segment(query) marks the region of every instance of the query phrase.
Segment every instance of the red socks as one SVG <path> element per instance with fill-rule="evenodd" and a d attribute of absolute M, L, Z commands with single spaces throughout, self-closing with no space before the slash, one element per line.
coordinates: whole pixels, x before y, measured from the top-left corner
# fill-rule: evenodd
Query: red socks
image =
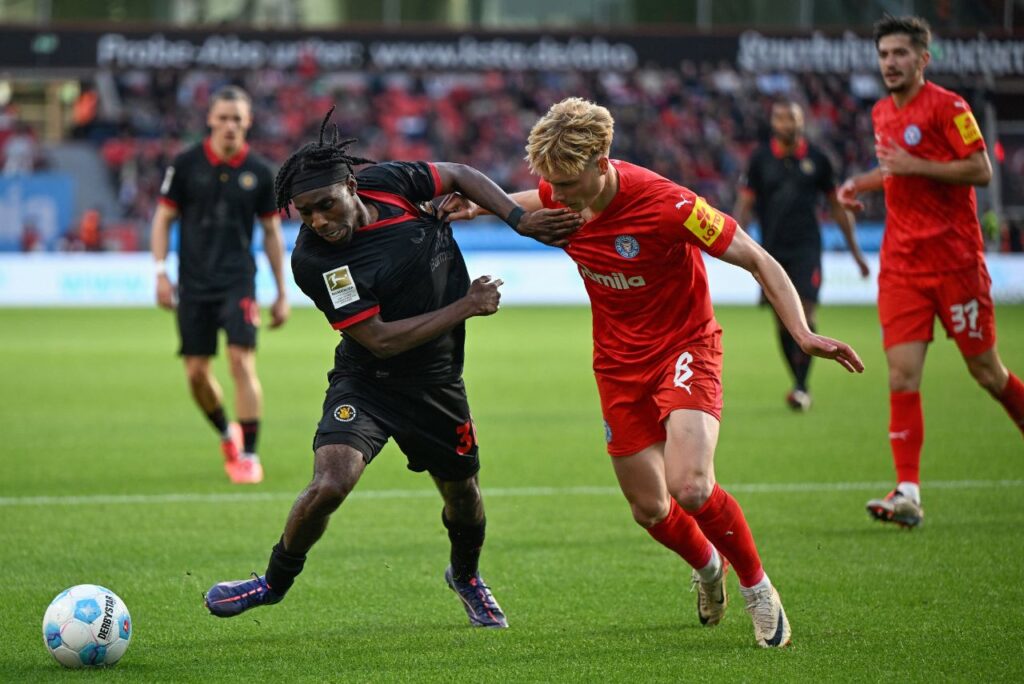
<path fill-rule="evenodd" d="M 920 459 L 924 436 L 920 392 L 892 392 L 890 394 L 890 417 L 889 436 L 898 482 L 920 483 Z"/>
<path fill-rule="evenodd" d="M 701 531 L 691 515 L 684 511 L 674 499 L 670 499 L 671 505 L 668 517 L 646 530 L 656 540 L 682 557 L 692 568 L 699 569 L 705 567 L 710 561 L 712 557 L 712 548 L 711 544 Z"/>
<path fill-rule="evenodd" d="M 706 537 L 733 566 L 742 587 L 753 587 L 765 577 L 759 556 L 750 531 L 741 509 L 736 500 L 716 484 L 711 495 L 701 508 L 691 514 Z"/>
<path fill-rule="evenodd" d="M 1007 383 L 1001 394 L 997 398 L 1023 434 L 1024 432 L 1024 383 L 1016 376 L 1011 372 Z"/>

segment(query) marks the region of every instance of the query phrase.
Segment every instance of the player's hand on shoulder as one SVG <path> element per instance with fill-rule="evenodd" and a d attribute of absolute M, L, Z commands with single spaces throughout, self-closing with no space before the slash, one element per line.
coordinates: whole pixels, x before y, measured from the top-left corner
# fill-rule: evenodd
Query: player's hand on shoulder
<path fill-rule="evenodd" d="M 855 350 L 844 342 L 831 338 L 815 334 L 811 334 L 799 343 L 804 353 L 822 358 L 833 359 L 850 372 L 862 373 L 864 369 L 864 365 Z"/>
<path fill-rule="evenodd" d="M 584 219 L 580 214 L 567 208 L 555 208 L 524 212 L 515 230 L 522 235 L 552 246 L 563 247 L 567 245 L 569 237 L 583 225 Z"/>
<path fill-rule="evenodd" d="M 849 211 L 858 212 L 864 209 L 864 203 L 857 199 L 857 191 L 853 178 L 847 180 L 840 186 L 836 192 L 836 196 L 841 205 Z"/>
<path fill-rule="evenodd" d="M 500 308 L 500 287 L 504 282 L 500 279 L 495 279 L 488 275 L 484 275 L 474 280 L 471 284 L 469 290 L 464 298 L 470 306 L 470 316 L 485 316 L 493 314 Z"/>
<path fill-rule="evenodd" d="M 280 328 L 288 319 L 290 315 L 290 305 L 287 299 L 284 295 L 279 295 L 271 307 L 271 318 L 270 329 Z"/>
<path fill-rule="evenodd" d="M 166 274 L 158 274 L 156 282 L 156 297 L 158 306 L 165 309 L 172 310 L 175 308 L 175 288 Z"/>

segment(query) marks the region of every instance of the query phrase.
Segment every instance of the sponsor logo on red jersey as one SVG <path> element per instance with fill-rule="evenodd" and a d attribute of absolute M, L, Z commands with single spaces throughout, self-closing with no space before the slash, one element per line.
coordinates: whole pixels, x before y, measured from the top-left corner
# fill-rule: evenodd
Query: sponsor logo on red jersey
<path fill-rule="evenodd" d="M 583 264 L 579 264 L 579 269 L 582 276 L 592 281 L 610 288 L 618 290 L 625 290 L 634 288 L 647 286 L 645 279 L 641 276 L 627 276 L 620 272 L 610 274 L 604 274 L 593 271 Z"/>

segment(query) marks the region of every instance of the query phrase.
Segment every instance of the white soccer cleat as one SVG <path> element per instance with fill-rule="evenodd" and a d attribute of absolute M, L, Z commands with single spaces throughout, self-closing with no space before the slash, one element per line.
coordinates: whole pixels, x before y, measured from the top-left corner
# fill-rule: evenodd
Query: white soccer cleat
<path fill-rule="evenodd" d="M 911 529 L 921 524 L 923 520 L 923 509 L 920 504 L 898 490 L 896 488 L 884 498 L 870 500 L 866 505 L 867 510 L 874 519 L 885 522 L 891 522 L 905 528 Z"/>
<path fill-rule="evenodd" d="M 787 405 L 793 410 L 797 412 L 806 412 L 811 408 L 812 402 L 811 396 L 806 390 L 795 389 L 787 394 L 786 399 Z"/>
<path fill-rule="evenodd" d="M 706 583 L 702 581 L 697 570 L 693 570 L 691 581 L 691 592 L 695 587 L 698 591 L 698 617 L 701 624 L 708 627 L 714 627 L 723 619 L 728 603 L 725 581 L 725 577 L 728 569 L 728 563 L 723 556 L 717 579 Z"/>
<path fill-rule="evenodd" d="M 791 640 L 791 628 L 780 598 L 776 589 L 770 585 L 756 589 L 741 589 L 746 604 L 745 609 L 752 618 L 756 643 L 763 648 L 779 648 L 787 646 Z"/>

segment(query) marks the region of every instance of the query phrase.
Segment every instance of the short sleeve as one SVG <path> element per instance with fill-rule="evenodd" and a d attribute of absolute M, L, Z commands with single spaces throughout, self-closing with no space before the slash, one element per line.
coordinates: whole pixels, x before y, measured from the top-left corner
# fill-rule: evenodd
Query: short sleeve
<path fill-rule="evenodd" d="M 720 257 L 732 242 L 737 226 L 736 221 L 730 216 L 710 205 L 704 198 L 681 186 L 676 186 L 676 190 L 664 203 L 661 218 L 660 230 L 665 231 L 681 240 L 694 245 L 713 256 Z"/>
<path fill-rule="evenodd" d="M 968 104 L 961 98 L 954 99 L 944 100 L 937 113 L 942 131 L 944 136 L 958 158 L 963 159 L 978 151 L 987 149 L 978 124 Z"/>
<path fill-rule="evenodd" d="M 374 291 L 374 284 L 379 264 L 375 261 L 359 263 L 341 263 L 344 258 L 339 258 L 338 263 L 326 264 L 322 259 L 318 265 L 311 259 L 294 260 L 292 266 L 295 279 L 300 288 L 324 314 L 333 329 L 341 330 L 376 315 L 380 310 L 380 305 Z"/>
<path fill-rule="evenodd" d="M 386 192 L 406 198 L 412 204 L 429 201 L 443 193 L 439 174 L 434 164 L 420 161 L 410 162 L 393 161 L 373 165 L 364 169 L 357 174 L 360 189 Z"/>
<path fill-rule="evenodd" d="M 185 174 L 183 170 L 183 156 L 179 156 L 166 168 L 160 188 L 160 203 L 177 210 L 185 203 Z"/>

